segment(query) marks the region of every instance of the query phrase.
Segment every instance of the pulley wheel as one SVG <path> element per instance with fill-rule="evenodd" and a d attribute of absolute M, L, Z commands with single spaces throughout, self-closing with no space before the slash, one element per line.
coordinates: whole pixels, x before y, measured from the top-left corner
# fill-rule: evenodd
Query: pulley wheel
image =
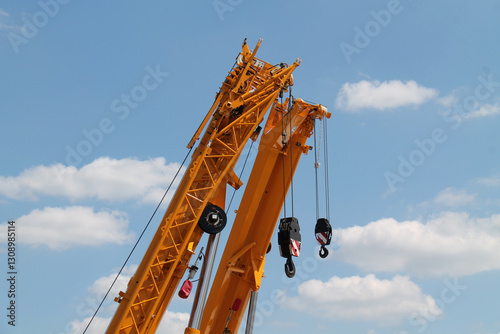
<path fill-rule="evenodd" d="M 222 231 L 226 225 L 227 219 L 226 215 L 223 209 L 216 205 L 212 204 L 208 204 L 205 208 L 198 222 L 201 229 L 205 232 L 211 234 L 216 234 Z"/>

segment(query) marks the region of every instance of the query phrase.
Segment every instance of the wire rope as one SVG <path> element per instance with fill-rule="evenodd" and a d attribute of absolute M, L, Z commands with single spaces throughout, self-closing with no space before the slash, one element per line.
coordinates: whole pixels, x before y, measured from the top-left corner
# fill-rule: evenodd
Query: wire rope
<path fill-rule="evenodd" d="M 286 185 L 285 168 L 285 153 L 284 148 L 287 142 L 286 132 L 286 128 L 284 122 L 285 116 L 284 112 L 283 99 L 283 95 L 281 91 L 280 93 L 280 107 L 281 113 L 282 141 L 282 163 L 283 185 L 283 209 L 284 217 L 288 216 L 287 215 L 286 200 L 286 188 L 285 183 Z"/>
<path fill-rule="evenodd" d="M 315 171 L 315 196 L 316 202 L 315 200 L 316 208 L 316 222 L 319 218 L 320 209 L 319 206 L 319 183 L 318 178 L 319 160 L 317 142 L 316 118 L 314 121 L 314 149 L 315 161 L 314 165 Z"/>
<path fill-rule="evenodd" d="M 139 237 L 126 259 L 106 293 L 87 325 L 82 334 L 85 334 L 106 299 L 117 280 L 125 267 L 136 248 L 158 210 L 166 196 L 183 167 L 193 148 L 191 148 L 184 159 L 164 194 L 154 211 Z"/>
<path fill-rule="evenodd" d="M 329 168 L 328 147 L 328 142 L 327 123 L 325 120 L 323 123 L 324 143 L 323 147 L 324 151 L 325 173 L 325 191 L 326 207 L 326 211 L 327 219 L 330 220 L 330 192 L 329 185 L 330 187 L 329 180 Z"/>
<path fill-rule="evenodd" d="M 248 160 L 252 149 L 253 147 L 254 141 L 252 141 L 248 152 L 245 160 L 240 174 L 239 176 L 240 180 L 242 176 L 246 166 Z M 231 206 L 233 200 L 236 192 L 236 189 L 234 189 L 233 193 L 226 211 L 229 212 L 229 210 Z"/>
<path fill-rule="evenodd" d="M 293 149 L 294 145 L 291 141 L 292 135 L 292 117 L 291 113 L 293 104 L 293 97 L 291 93 L 291 86 L 289 89 L 289 108 L 288 106 L 289 128 L 290 132 L 289 133 L 290 141 L 289 139 L 290 151 L 290 177 L 291 189 L 290 187 L 291 195 L 291 204 L 292 218 L 294 215 L 294 192 L 293 171 Z"/>

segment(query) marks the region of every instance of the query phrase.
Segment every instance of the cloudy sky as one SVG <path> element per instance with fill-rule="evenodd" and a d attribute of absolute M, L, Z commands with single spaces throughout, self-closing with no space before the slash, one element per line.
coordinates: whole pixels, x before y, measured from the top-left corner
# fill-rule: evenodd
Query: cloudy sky
<path fill-rule="evenodd" d="M 101 3 L 97 1 L 33 0 L 0 3 L 0 140 L 0 254 L 0 307 L 3 311 L 0 333 L 81 334 L 113 281 L 187 153 L 186 146 L 213 101 L 214 96 L 246 39 L 252 49 L 260 37 L 264 39 L 257 56 L 270 63 L 303 61 L 294 73 L 293 96 L 326 105 L 333 116 L 328 122 L 328 143 L 330 190 L 330 218 L 334 231 L 329 258 L 320 260 L 314 234 L 315 216 L 313 155 L 304 156 L 297 171 L 294 186 L 294 213 L 301 223 L 302 247 L 295 279 L 287 279 L 277 247 L 268 255 L 255 323 L 257 333 L 323 333 L 402 334 L 419 333 L 500 334 L 500 150 L 500 45 L 498 41 L 500 4 L 496 1 L 426 1 L 422 0 L 354 1 L 265 1 L 223 0 Z M 87 333 L 103 333 L 116 307 L 113 299 L 133 274 L 161 217 L 159 212 L 147 230 Z M 7 222 L 16 221 L 17 238 L 16 327 L 8 326 Z M 181 334 L 187 323 L 192 300 L 173 299 L 158 333 Z M 231 224 L 242 189 L 228 211 Z M 325 196 L 320 195 L 320 213 L 326 215 Z M 245 148 L 252 161 L 256 149 Z M 163 211 L 172 193 L 168 194 L 159 211 Z M 224 243 L 230 230 L 221 232 Z"/>

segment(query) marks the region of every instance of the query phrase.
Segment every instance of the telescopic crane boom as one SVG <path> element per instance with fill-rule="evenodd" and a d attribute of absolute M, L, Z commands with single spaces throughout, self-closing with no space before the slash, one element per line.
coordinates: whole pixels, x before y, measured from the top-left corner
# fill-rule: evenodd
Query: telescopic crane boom
<path fill-rule="evenodd" d="M 320 119 L 330 116 L 324 106 L 309 104 L 300 99 L 296 99 L 292 102 L 288 98 L 283 105 L 277 102 L 273 106 L 261 139 L 257 156 L 242 199 L 207 301 L 201 324 L 201 333 L 223 333 L 224 329 L 230 333 L 237 333 L 252 291 L 258 291 L 264 274 L 265 255 L 269 250 L 271 240 L 294 173 L 302 154 L 306 153 L 312 148 L 306 145 L 306 141 L 313 133 L 315 119 Z M 237 300 L 240 305 L 236 311 L 231 308 Z M 228 310 L 233 310 L 231 317 L 227 322 Z"/>
<path fill-rule="evenodd" d="M 189 150 L 200 140 L 192 155 L 191 160 L 180 183 L 136 272 L 129 282 L 126 290 L 114 299 L 120 304 L 107 330 L 106 334 L 151 334 L 155 332 L 186 270 L 203 233 L 218 234 L 226 224 L 225 205 L 226 188 L 228 184 L 237 189 L 243 184 L 233 171 L 248 139 L 256 140 L 260 126 L 267 111 L 272 107 L 260 144 L 260 150 L 247 188 L 223 256 L 223 261 L 219 267 L 203 317 L 201 333 L 220 333 L 224 307 L 237 298 L 246 305 L 250 291 L 257 291 L 262 277 L 265 253 L 282 206 L 285 194 L 301 154 L 309 150 L 304 141 L 312 134 L 314 118 L 330 117 L 323 106 L 311 106 L 299 99 L 280 104 L 277 99 L 293 85 L 292 71 L 301 63 L 272 65 L 255 57 L 262 40 L 250 51 L 245 41 L 234 65 L 222 84 L 213 104 L 188 145 Z M 236 329 L 241 320 L 241 312 L 232 316 L 231 328 Z M 293 168 L 279 171 L 278 166 L 284 162 Z M 198 329 L 187 328 L 185 333 L 200 333 Z M 233 287 L 237 290 L 229 290 L 228 286 Z"/>

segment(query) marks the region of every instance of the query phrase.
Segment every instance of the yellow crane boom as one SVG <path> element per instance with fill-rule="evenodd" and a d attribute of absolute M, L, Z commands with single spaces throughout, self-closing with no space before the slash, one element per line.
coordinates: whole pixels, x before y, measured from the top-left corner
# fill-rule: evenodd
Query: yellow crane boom
<path fill-rule="evenodd" d="M 126 291 L 121 293 L 115 300 L 120 304 L 106 332 L 110 334 L 136 334 L 154 333 L 186 269 L 203 232 L 199 222 L 204 221 L 205 228 L 214 234 L 224 218 L 212 212 L 206 217 L 205 207 L 210 206 L 224 208 L 226 184 L 238 188 L 242 183 L 236 176 L 233 169 L 245 145 L 263 119 L 266 112 L 276 100 L 281 92 L 285 91 L 293 84 L 292 72 L 299 64 L 298 60 L 289 66 L 284 64 L 274 66 L 255 57 L 261 42 L 260 40 L 252 53 L 245 42 L 235 64 L 222 84 L 213 104 L 204 120 L 188 145 L 191 149 L 205 128 L 205 131 L 192 155 L 191 161 L 169 206 L 135 274 L 130 280 Z"/>
<path fill-rule="evenodd" d="M 305 142 L 313 133 L 315 119 L 331 117 L 324 106 L 309 104 L 300 99 L 292 101 L 287 100 L 283 105 L 276 102 L 271 111 L 259 145 L 259 150 L 222 257 L 204 311 L 200 329 L 200 333 L 221 333 L 225 330 L 229 333 L 237 333 L 252 291 L 258 291 L 264 274 L 265 255 L 269 250 L 270 243 L 294 173 L 302 154 L 307 153 L 310 148 Z M 239 305 L 237 310 L 231 309 L 237 300 Z M 231 315 L 228 322 L 229 311 Z"/>
<path fill-rule="evenodd" d="M 120 292 L 116 300 L 119 306 L 107 329 L 106 334 L 151 334 L 155 332 L 189 264 L 203 233 L 210 233 L 208 248 L 213 251 L 212 243 L 226 224 L 225 205 L 226 189 L 228 184 L 237 189 L 243 184 L 235 174 L 234 168 L 246 144 L 250 139 L 255 141 L 262 132 L 256 159 L 206 303 L 203 296 L 199 301 L 200 283 L 189 327 L 185 330 L 185 334 L 237 333 L 252 292 L 259 290 L 264 272 L 265 257 L 296 168 L 301 157 L 311 149 L 305 142 L 313 134 L 315 119 L 329 118 L 330 114 L 324 106 L 311 104 L 299 99 L 287 98 L 283 103 L 283 95 L 293 84 L 292 72 L 301 63 L 297 60 L 291 65 L 284 64 L 272 65 L 255 57 L 261 43 L 260 39 L 253 51 L 249 50 L 245 41 L 233 67 L 223 82 L 211 108 L 188 144 L 188 149 L 193 149 L 197 143 L 183 177 L 136 272 L 129 282 L 125 292 Z M 259 127 L 269 109 L 269 115 L 263 131 Z M 208 284 L 211 268 L 203 281 Z M 204 272 L 208 265 L 205 258 Z M 193 325 L 193 314 L 197 319 Z"/>

